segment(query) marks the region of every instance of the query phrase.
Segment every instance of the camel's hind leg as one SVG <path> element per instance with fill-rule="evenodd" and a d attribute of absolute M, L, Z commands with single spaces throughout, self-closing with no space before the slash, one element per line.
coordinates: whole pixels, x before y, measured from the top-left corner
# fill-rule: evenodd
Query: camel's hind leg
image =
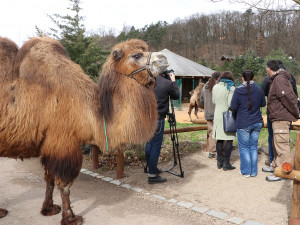
<path fill-rule="evenodd" d="M 46 188 L 45 199 L 41 210 L 41 214 L 45 216 L 49 216 L 57 214 L 61 211 L 61 207 L 57 205 L 53 204 L 53 199 L 54 181 L 54 177 L 46 171 L 45 172 L 44 178 L 46 182 Z"/>
<path fill-rule="evenodd" d="M 195 106 L 194 113 L 197 119 L 199 119 L 197 113 L 198 115 L 198 105 L 196 103 Z"/>
<path fill-rule="evenodd" d="M 194 106 L 191 104 L 190 103 L 189 108 L 188 115 L 189 113 L 190 120 L 192 123 L 191 113 Z"/>
<path fill-rule="evenodd" d="M 63 209 L 62 216 L 61 225 L 81 225 L 83 221 L 83 218 L 80 216 L 75 216 L 71 208 L 70 203 L 69 195 L 70 195 L 69 185 L 65 182 L 61 181 L 60 180 L 57 184 L 61 194 Z"/>
<path fill-rule="evenodd" d="M 6 209 L 0 208 L 0 218 L 2 218 L 6 216 L 8 212 Z"/>

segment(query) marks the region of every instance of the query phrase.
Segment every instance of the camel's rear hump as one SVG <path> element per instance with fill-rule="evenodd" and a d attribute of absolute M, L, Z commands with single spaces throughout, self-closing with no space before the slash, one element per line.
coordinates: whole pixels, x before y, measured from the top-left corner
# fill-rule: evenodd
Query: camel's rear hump
<path fill-rule="evenodd" d="M 15 77 L 13 74 L 13 67 L 14 61 L 18 51 L 18 48 L 16 44 L 12 41 L 6 38 L 4 38 L 0 36 L 0 81 L 11 80 L 15 78 Z"/>

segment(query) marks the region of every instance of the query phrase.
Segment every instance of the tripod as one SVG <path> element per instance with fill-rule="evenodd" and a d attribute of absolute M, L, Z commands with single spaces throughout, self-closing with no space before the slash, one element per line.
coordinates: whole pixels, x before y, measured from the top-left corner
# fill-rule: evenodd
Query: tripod
<path fill-rule="evenodd" d="M 163 172 L 167 172 L 176 176 L 183 178 L 184 176 L 184 172 L 182 169 L 180 158 L 179 149 L 178 150 L 179 145 L 177 132 L 176 125 L 176 121 L 175 116 L 174 107 L 172 99 L 170 99 L 171 103 L 171 113 L 169 110 L 168 115 L 168 120 L 170 127 L 170 131 L 171 139 L 173 147 L 173 156 L 174 158 L 173 165 L 166 170 L 161 171 Z M 177 166 L 177 165 L 178 164 L 179 164 L 180 174 L 174 172 L 171 170 Z M 147 173 L 148 171 L 148 166 L 147 163 L 145 167 L 144 165 L 144 172 Z"/>
<path fill-rule="evenodd" d="M 183 178 L 184 176 L 184 172 L 182 169 L 180 158 L 179 149 L 178 134 L 177 136 L 176 122 L 174 108 L 173 101 L 174 100 L 170 99 L 171 103 L 171 113 L 169 110 L 168 116 L 168 120 L 170 127 L 170 131 L 171 139 L 173 146 L 173 151 L 174 161 L 172 166 L 166 170 L 162 171 L 164 172 L 167 172 L 176 176 Z M 180 174 L 171 171 L 177 164 L 177 159 L 178 161 L 180 172 Z"/>

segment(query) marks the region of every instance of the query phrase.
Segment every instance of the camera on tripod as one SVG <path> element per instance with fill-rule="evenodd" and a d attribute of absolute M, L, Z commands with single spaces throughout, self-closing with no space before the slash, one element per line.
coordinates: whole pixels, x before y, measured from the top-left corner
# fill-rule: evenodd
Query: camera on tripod
<path fill-rule="evenodd" d="M 171 70 L 166 70 L 163 72 L 161 73 L 164 74 L 166 79 L 171 80 L 170 77 L 170 73 L 174 73 L 174 70 L 170 69 Z"/>

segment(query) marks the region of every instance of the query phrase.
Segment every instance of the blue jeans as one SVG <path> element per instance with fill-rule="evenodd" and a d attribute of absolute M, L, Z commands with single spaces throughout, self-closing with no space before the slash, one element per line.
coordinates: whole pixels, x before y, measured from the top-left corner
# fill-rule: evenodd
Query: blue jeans
<path fill-rule="evenodd" d="M 153 175 L 158 174 L 157 163 L 158 165 L 158 160 L 160 155 L 161 147 L 163 141 L 164 127 L 165 123 L 165 119 L 159 119 L 157 123 L 157 129 L 155 133 L 153 138 L 148 142 L 146 144 L 145 148 L 145 152 L 148 168 L 149 166 L 149 174 Z"/>
<path fill-rule="evenodd" d="M 238 143 L 240 158 L 240 170 L 243 175 L 247 175 L 256 176 L 258 171 L 257 166 L 257 162 L 258 152 L 257 148 L 259 136 L 262 127 L 262 123 L 256 123 L 244 129 L 237 129 L 237 133 Z"/>
<path fill-rule="evenodd" d="M 267 113 L 267 122 L 268 134 L 269 134 L 268 138 L 269 156 L 269 161 L 272 162 L 274 158 L 273 145 L 273 134 L 272 123 L 269 118 L 269 116 Z"/>

